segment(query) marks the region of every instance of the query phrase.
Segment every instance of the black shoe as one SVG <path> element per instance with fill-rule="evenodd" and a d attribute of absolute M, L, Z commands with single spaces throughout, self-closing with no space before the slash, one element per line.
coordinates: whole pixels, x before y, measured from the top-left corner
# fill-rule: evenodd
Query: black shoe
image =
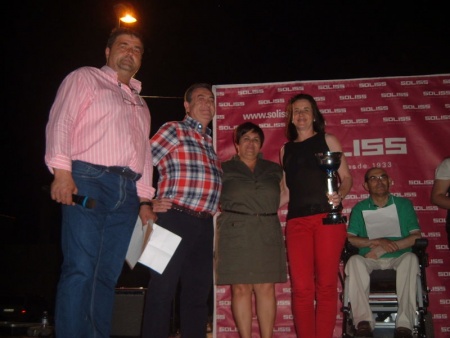
<path fill-rule="evenodd" d="M 372 329 L 369 322 L 367 321 L 362 321 L 358 323 L 358 324 L 354 337 L 363 338 L 369 338 L 373 337 Z"/>
<path fill-rule="evenodd" d="M 394 338 L 412 338 L 412 330 L 409 329 L 404 327 L 397 327 L 394 332 Z"/>

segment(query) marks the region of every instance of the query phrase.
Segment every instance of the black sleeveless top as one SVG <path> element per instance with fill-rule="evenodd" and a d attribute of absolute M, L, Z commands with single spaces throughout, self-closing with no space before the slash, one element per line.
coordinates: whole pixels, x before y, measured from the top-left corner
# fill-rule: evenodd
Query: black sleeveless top
<path fill-rule="evenodd" d="M 317 214 L 332 211 L 326 195 L 327 191 L 327 175 L 326 171 L 320 168 L 316 158 L 314 154 L 329 151 L 328 145 L 326 143 L 324 133 L 319 133 L 301 142 L 287 142 L 284 147 L 283 165 L 286 176 L 286 183 L 289 190 L 289 199 L 287 219 Z"/>

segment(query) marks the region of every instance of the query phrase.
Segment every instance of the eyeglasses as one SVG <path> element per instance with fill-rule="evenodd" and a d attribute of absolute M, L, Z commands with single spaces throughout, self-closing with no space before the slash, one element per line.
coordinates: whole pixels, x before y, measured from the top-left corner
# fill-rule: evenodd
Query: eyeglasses
<path fill-rule="evenodd" d="M 387 181 L 389 177 L 385 174 L 383 174 L 379 176 L 371 176 L 366 180 L 369 182 L 373 183 L 378 181 L 379 180 L 383 182 Z"/>
<path fill-rule="evenodd" d="M 127 97 L 127 95 L 123 89 L 122 88 L 121 84 L 119 82 L 119 86 L 123 101 L 125 103 L 129 105 L 138 106 L 144 106 L 142 99 L 133 89 L 132 92 L 134 95 L 134 96 L 138 98 L 136 101 L 136 102 L 131 101 L 131 99 Z"/>

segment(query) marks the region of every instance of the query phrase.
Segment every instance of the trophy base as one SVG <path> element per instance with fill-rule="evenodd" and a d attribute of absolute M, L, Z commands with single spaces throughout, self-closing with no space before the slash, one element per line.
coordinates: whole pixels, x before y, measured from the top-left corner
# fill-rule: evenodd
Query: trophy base
<path fill-rule="evenodd" d="M 347 218 L 338 213 L 329 213 L 326 218 L 323 218 L 323 224 L 325 225 L 329 225 L 338 224 L 347 223 Z"/>

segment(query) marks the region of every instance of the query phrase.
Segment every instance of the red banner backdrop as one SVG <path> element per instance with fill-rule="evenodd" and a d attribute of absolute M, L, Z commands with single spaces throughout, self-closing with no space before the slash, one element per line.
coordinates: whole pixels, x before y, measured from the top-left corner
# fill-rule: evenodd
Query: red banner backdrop
<path fill-rule="evenodd" d="M 428 286 L 430 290 L 430 310 L 433 314 L 436 337 L 448 337 L 450 333 L 450 255 L 444 226 L 446 211 L 430 204 L 430 194 L 436 166 L 450 153 L 450 74 L 440 75 L 317 81 L 310 81 L 241 85 L 214 85 L 217 113 L 214 122 L 214 133 L 216 149 L 221 160 L 228 160 L 235 152 L 232 140 L 233 128 L 245 121 L 251 121 L 258 124 L 265 132 L 265 143 L 262 149 L 265 158 L 279 163 L 279 150 L 286 141 L 284 134 L 286 104 L 293 95 L 303 92 L 314 96 L 326 120 L 326 131 L 337 136 L 341 142 L 353 176 L 354 182 L 352 190 L 344 202 L 344 214 L 348 216 L 355 203 L 369 196 L 362 186 L 365 171 L 372 166 L 384 167 L 395 182 L 390 191 L 396 195 L 411 199 L 419 218 L 423 234 L 429 241 L 428 249 L 430 265 L 427 269 Z M 229 286 L 217 286 L 215 294 L 215 307 L 214 336 L 221 338 L 239 338 L 230 308 L 231 300 Z M 289 281 L 284 284 L 277 284 L 277 318 L 273 337 L 296 338 L 291 312 L 291 291 Z M 334 337 L 341 337 L 342 314 L 338 311 Z M 286 208 L 279 211 L 281 225 L 285 226 Z M 254 337 L 258 337 L 256 314 L 254 316 Z M 337 309 L 341 305 L 338 300 Z"/>

